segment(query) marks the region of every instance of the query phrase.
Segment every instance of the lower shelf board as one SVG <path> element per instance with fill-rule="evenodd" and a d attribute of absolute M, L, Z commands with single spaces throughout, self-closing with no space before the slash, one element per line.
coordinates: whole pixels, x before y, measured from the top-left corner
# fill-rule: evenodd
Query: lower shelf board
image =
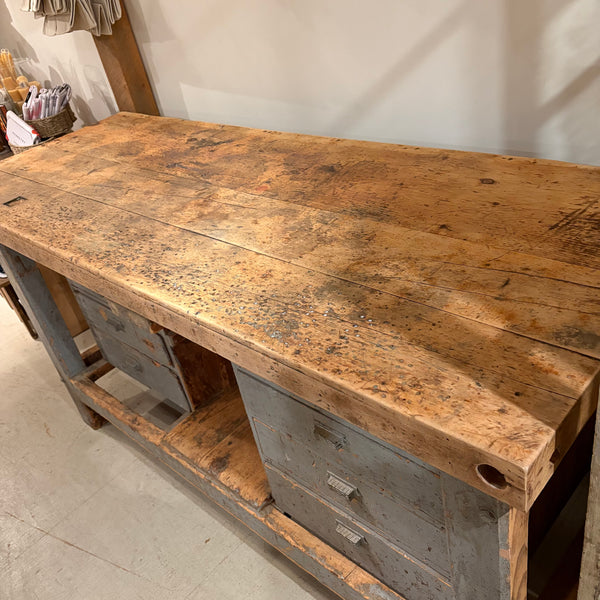
<path fill-rule="evenodd" d="M 230 390 L 206 406 L 199 408 L 181 420 L 169 431 L 165 431 L 130 409 L 119 400 L 95 383 L 95 373 L 106 370 L 106 365 L 95 365 L 69 381 L 81 401 L 135 441 L 197 489 L 207 496 L 302 568 L 314 576 L 326 587 L 350 600 L 404 600 L 401 596 L 285 515 L 271 504 L 270 490 L 265 473 L 238 390 Z"/>
<path fill-rule="evenodd" d="M 164 437 L 161 444 L 165 451 L 179 457 L 193 469 L 199 469 L 214 477 L 229 489 L 235 491 L 245 501 L 258 510 L 270 502 L 270 492 L 268 483 L 239 391 L 231 390 L 209 405 L 195 410 L 192 414 L 177 425 Z"/>

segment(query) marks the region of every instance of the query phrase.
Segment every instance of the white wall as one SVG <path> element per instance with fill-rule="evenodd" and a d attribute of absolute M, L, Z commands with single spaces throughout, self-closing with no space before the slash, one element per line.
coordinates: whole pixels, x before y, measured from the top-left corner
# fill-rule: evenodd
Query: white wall
<path fill-rule="evenodd" d="M 92 124 L 116 112 L 117 107 L 91 35 L 86 32 L 76 32 L 65 36 L 49 37 L 42 34 L 42 20 L 35 20 L 32 14 L 20 11 L 21 0 L 8 0 L 0 3 L 0 47 L 9 49 L 12 53 L 18 68 L 31 79 L 40 81 L 44 85 L 56 85 L 66 81 L 72 86 L 73 92 L 72 106 L 79 118 L 74 127 Z"/>
<path fill-rule="evenodd" d="M 600 3 L 596 0 L 176 0 L 126 0 L 133 26 L 163 114 L 187 118 L 328 135 L 497 152 L 528 154 L 600 165 Z"/>
<path fill-rule="evenodd" d="M 600 1 L 592 0 L 176 0 L 124 0 L 163 115 L 327 135 L 496 152 L 526 154 L 600 165 Z M 41 23 L 17 10 L 20 0 L 6 0 L 11 5 L 8 32 L 0 11 L 0 44 L 32 56 L 31 73 L 46 80 L 53 68 L 74 85 L 80 97 L 90 103 L 89 121 L 116 110 L 91 38 L 85 32 L 53 39 L 41 35 Z"/>

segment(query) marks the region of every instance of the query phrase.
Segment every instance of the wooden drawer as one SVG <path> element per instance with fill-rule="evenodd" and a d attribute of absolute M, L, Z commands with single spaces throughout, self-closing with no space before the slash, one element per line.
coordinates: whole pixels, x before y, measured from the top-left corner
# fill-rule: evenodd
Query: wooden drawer
<path fill-rule="evenodd" d="M 95 292 L 71 281 L 70 284 L 73 290 L 98 344 L 107 360 L 112 364 L 166 397 L 177 407 L 186 411 L 207 403 L 220 394 L 237 386 L 231 363 L 218 355 L 172 332 L 157 325 L 140 315 L 103 297 Z M 168 368 L 160 370 L 161 365 Z"/>
<path fill-rule="evenodd" d="M 168 349 L 168 340 L 165 340 L 163 332 L 152 332 L 152 323 L 143 317 L 119 305 L 108 300 L 88 289 L 71 282 L 71 286 L 86 318 L 93 332 L 107 334 L 135 349 L 139 352 L 164 365 L 173 366 L 173 361 Z"/>
<path fill-rule="evenodd" d="M 254 418 L 254 429 L 264 462 L 275 466 L 285 474 L 297 480 L 318 495 L 376 529 L 378 533 L 444 575 L 449 576 L 451 570 L 447 546 L 447 534 L 444 522 L 434 522 L 409 509 L 383 490 L 361 480 L 343 466 L 329 462 L 287 434 L 281 434 Z"/>
<path fill-rule="evenodd" d="M 106 360 L 132 377 L 160 394 L 182 411 L 187 412 L 191 410 L 191 406 L 180 379 L 171 369 L 153 360 L 144 354 L 122 342 L 116 338 L 101 331 L 95 330 L 96 341 Z"/>
<path fill-rule="evenodd" d="M 355 520 L 347 514 L 313 494 L 303 486 L 295 482 L 268 464 L 266 468 L 273 495 L 280 510 L 284 511 L 325 541 L 401 594 L 412 600 L 449 600 L 455 598 L 454 591 L 449 581 L 429 567 L 395 547 L 376 533 Z"/>
<path fill-rule="evenodd" d="M 353 481 L 363 482 L 375 490 L 385 490 L 386 494 L 415 514 L 432 523 L 443 524 L 445 520 L 441 486 L 439 473 L 431 467 L 404 452 L 381 444 L 347 423 L 313 408 L 282 390 L 236 367 L 235 372 L 245 405 L 249 416 L 310 449 L 313 453 L 322 458 L 328 469 L 352 476 Z M 286 470 L 295 478 L 307 483 L 316 481 L 314 470 L 301 459 L 295 465 L 287 463 Z M 263 451 L 263 460 L 281 465 L 281 447 L 267 446 L 263 447 L 255 426 L 255 434 Z"/>

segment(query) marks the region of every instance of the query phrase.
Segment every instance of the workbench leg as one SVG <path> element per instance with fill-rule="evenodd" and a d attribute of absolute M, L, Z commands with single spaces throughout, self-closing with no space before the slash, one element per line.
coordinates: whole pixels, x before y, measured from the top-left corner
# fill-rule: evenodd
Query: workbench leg
<path fill-rule="evenodd" d="M 33 323 L 38 334 L 84 421 L 94 429 L 100 428 L 105 421 L 103 418 L 80 401 L 68 380 L 86 368 L 85 364 L 69 331 L 55 303 L 35 262 L 24 256 L 0 244 L 0 262 L 8 275 L 12 285 Z"/>
<path fill-rule="evenodd" d="M 445 526 L 448 537 L 450 561 L 452 566 L 451 581 L 457 600 L 527 600 L 528 538 L 528 514 L 511 507 L 445 474 L 440 474 L 445 513 Z"/>
<path fill-rule="evenodd" d="M 578 594 L 578 600 L 597 600 L 600 596 L 600 469 L 600 420 L 597 415 L 596 420 L 594 446 L 591 467 L 590 481 L 584 539 L 583 551 Z"/>
<path fill-rule="evenodd" d="M 510 507 L 508 515 L 508 560 L 510 588 L 510 600 L 527 600 L 528 568 L 528 553 L 529 519 L 528 514 L 516 508 Z"/>

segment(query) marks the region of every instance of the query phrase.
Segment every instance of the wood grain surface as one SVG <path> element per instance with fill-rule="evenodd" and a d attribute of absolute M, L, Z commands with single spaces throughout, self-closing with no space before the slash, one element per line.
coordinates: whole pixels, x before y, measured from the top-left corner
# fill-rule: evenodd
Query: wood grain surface
<path fill-rule="evenodd" d="M 21 195 L 23 199 L 0 207 L 0 241 L 219 354 L 501 500 L 524 510 L 529 508 L 597 405 L 600 349 L 600 228 L 600 169 L 547 161 L 312 137 L 123 113 L 0 164 L 1 203 Z M 476 473 L 480 463 L 500 471 L 500 484 L 493 488 Z"/>

